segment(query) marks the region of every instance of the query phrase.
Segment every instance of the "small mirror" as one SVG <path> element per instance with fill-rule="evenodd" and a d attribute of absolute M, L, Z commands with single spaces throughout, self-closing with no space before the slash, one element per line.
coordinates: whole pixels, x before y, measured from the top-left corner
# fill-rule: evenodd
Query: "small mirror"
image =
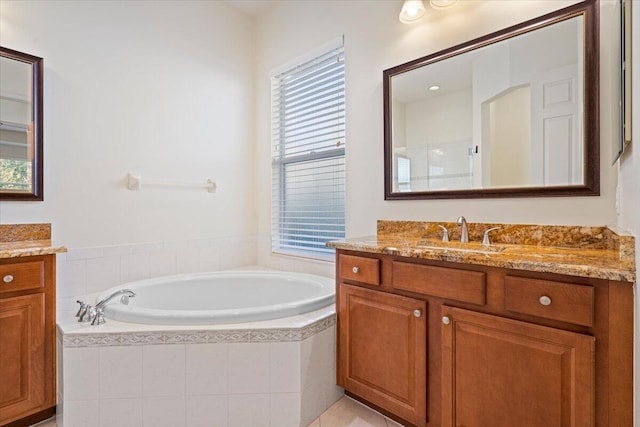
<path fill-rule="evenodd" d="M 42 58 L 0 47 L 0 200 L 43 200 L 43 175 L 42 156 L 43 152 L 42 129 Z"/>
<path fill-rule="evenodd" d="M 404 199 L 599 195 L 598 65 L 597 25 L 594 12 L 594 1 L 587 1 L 384 71 L 385 147 L 385 199 Z"/>

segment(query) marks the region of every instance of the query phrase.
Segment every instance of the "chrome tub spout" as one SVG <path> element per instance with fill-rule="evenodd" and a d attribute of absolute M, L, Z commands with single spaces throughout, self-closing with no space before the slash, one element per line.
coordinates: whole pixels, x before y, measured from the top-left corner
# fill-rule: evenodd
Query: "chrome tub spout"
<path fill-rule="evenodd" d="M 97 309 L 101 309 L 110 301 L 114 298 L 118 296 L 122 295 L 121 302 L 124 304 L 128 304 L 129 298 L 136 296 L 135 292 L 131 290 L 127 289 L 121 289 L 114 292 L 97 303 L 95 307 Z"/>

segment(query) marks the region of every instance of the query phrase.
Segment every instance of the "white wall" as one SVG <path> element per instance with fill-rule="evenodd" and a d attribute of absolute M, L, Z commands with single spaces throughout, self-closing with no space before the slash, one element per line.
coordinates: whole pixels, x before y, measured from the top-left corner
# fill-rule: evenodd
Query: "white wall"
<path fill-rule="evenodd" d="M 462 213 L 471 221 L 525 223 L 599 225 L 616 223 L 615 202 L 617 171 L 612 167 L 608 147 L 616 117 L 609 113 L 615 104 L 614 95 L 603 93 L 601 99 L 603 113 L 601 123 L 601 197 L 491 199 L 476 200 L 384 201 L 383 171 L 382 70 L 494 31 L 575 2 L 571 1 L 459 2 L 450 9 L 439 11 L 429 9 L 426 16 L 416 25 L 404 25 L 397 20 L 401 1 L 328 1 L 280 2 L 273 11 L 259 20 L 257 25 L 256 112 L 257 199 L 259 215 L 259 232 L 267 242 L 269 231 L 269 146 L 269 71 L 342 34 L 345 38 L 346 75 L 347 187 L 347 236 L 374 235 L 377 219 L 434 220 L 452 220 Z M 612 15 L 603 14 L 601 33 L 602 54 L 601 78 L 604 93 L 617 73 L 608 52 L 615 41 L 615 34 L 609 31 Z M 261 263 L 277 262 L 269 255 L 266 243 L 259 251 Z M 615 8 L 614 0 L 603 0 L 600 8 L 609 12 Z"/>
<path fill-rule="evenodd" d="M 449 92 L 440 96 L 435 96 L 405 104 L 405 115 L 406 143 L 407 147 L 423 147 L 429 144 L 447 143 L 463 140 L 471 141 L 472 133 L 472 110 L 471 106 L 472 100 L 470 87 L 453 92 Z"/>
<path fill-rule="evenodd" d="M 531 91 L 529 85 L 512 90 L 490 103 L 489 123 L 490 143 L 489 147 L 490 151 L 491 167 L 488 172 L 485 168 L 485 173 L 490 176 L 490 184 L 498 186 L 532 185 L 531 176 Z"/>
<path fill-rule="evenodd" d="M 640 122 L 640 43 L 635 42 L 640 31 L 640 4 L 633 4 L 632 13 L 632 23 L 634 38 L 632 57 L 632 103 L 633 107 L 632 112 L 632 144 L 628 146 L 620 161 L 620 172 L 619 176 L 620 188 L 620 206 L 619 225 L 636 236 L 636 269 L 640 264 Z M 636 410 L 634 422 L 635 427 L 640 426 L 640 414 L 638 410 L 640 406 L 640 299 L 638 295 L 638 289 L 636 281 L 635 294 L 635 364 L 634 368 L 635 382 L 635 406 Z"/>
<path fill-rule="evenodd" d="M 73 248 L 139 243 L 254 235 L 256 226 L 253 198 L 253 20 L 221 1 L 138 1 L 124 2 L 102 1 L 1 1 L 0 6 L 0 38 L 2 46 L 44 57 L 44 202 L 0 202 L 0 223 L 52 222 L 55 241 Z M 135 192 L 125 189 L 125 175 L 133 170 L 148 178 L 204 182 L 208 177 L 218 182 L 219 188 L 215 195 L 202 190 L 152 190 Z"/>

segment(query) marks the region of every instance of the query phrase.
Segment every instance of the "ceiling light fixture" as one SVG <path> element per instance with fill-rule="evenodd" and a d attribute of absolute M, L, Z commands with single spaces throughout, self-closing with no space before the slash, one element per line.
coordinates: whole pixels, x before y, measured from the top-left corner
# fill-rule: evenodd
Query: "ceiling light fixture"
<path fill-rule="evenodd" d="M 458 0 L 430 0 L 430 6 L 433 8 L 438 9 L 442 9 L 447 8 L 453 5 Z"/>
<path fill-rule="evenodd" d="M 433 85 L 428 88 L 431 91 L 436 91 L 440 89 L 440 86 L 436 85 Z"/>
<path fill-rule="evenodd" d="M 412 23 L 416 21 L 422 17 L 425 13 L 425 7 L 422 0 L 405 0 L 402 7 L 399 17 L 400 22 L 407 24 Z"/>

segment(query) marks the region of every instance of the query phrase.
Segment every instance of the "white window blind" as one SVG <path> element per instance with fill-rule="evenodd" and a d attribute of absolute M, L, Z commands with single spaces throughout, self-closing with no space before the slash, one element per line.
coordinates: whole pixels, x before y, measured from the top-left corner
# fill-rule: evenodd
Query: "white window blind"
<path fill-rule="evenodd" d="M 317 257 L 333 253 L 333 249 L 325 247 L 327 241 L 343 238 L 345 234 L 344 204 L 345 198 L 345 91 L 344 50 L 342 46 L 272 77 L 272 251 Z"/>

